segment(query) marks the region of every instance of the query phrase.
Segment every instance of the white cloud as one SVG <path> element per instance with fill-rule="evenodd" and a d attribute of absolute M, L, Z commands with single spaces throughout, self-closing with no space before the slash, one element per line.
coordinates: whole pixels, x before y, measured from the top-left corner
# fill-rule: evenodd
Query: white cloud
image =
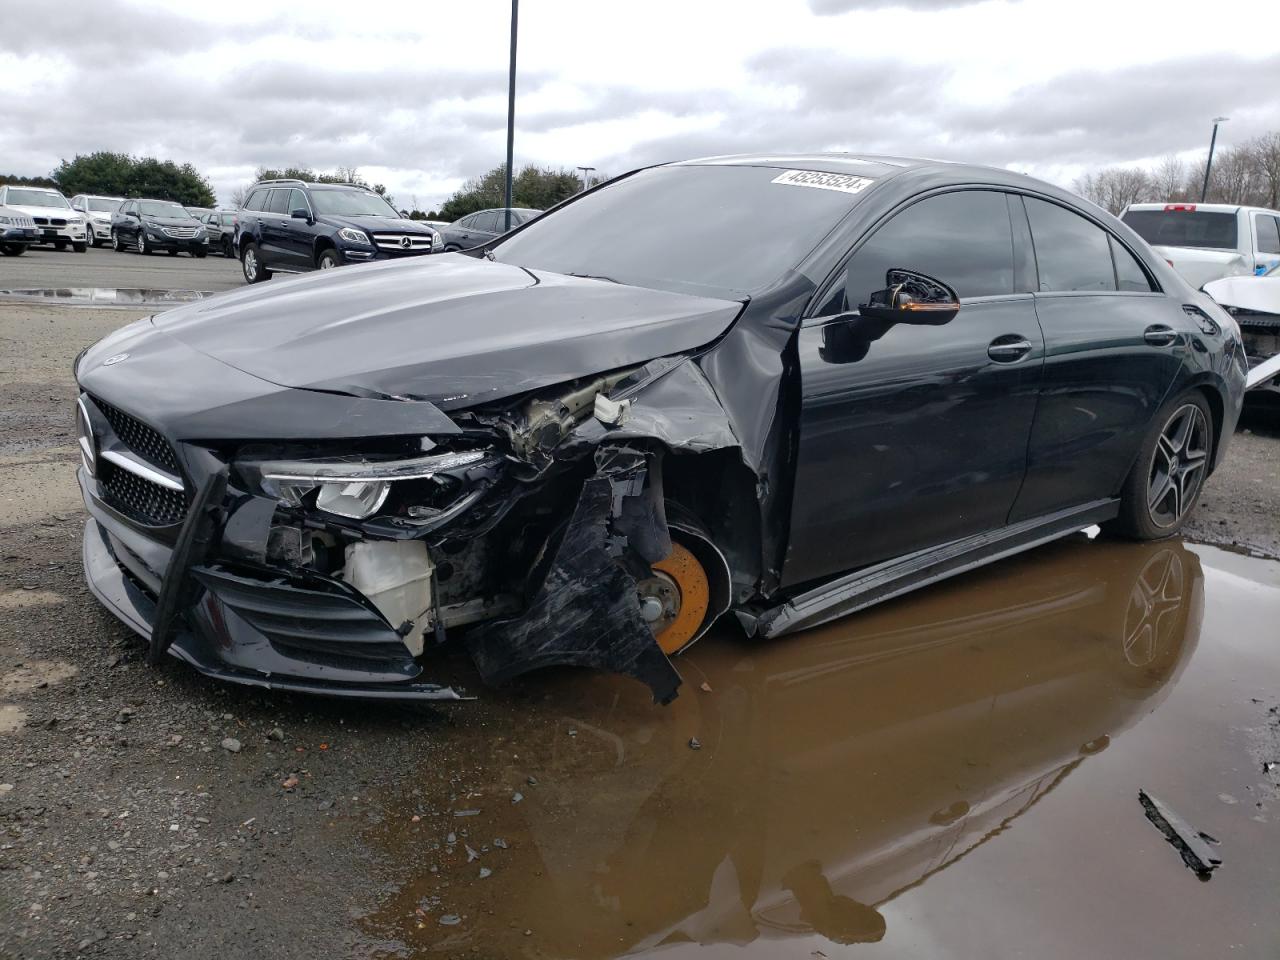
<path fill-rule="evenodd" d="M 1254 30 L 1244 57 L 1235 30 L 1187 30 L 1205 17 L 1202 4 L 1188 0 L 1078 0 L 772 0 L 768 3 L 651 0 L 642 6 L 539 0 L 521 8 L 516 161 L 568 167 L 586 163 L 615 174 L 642 162 L 729 151 L 847 149 L 950 157 L 1013 167 L 1063 182 L 1087 167 L 1201 149 L 1212 115 L 1231 115 L 1221 137 L 1227 144 L 1280 125 L 1280 103 L 1261 92 L 1280 88 L 1280 34 Z M 48 173 L 61 158 L 106 148 L 191 162 L 211 176 L 223 200 L 260 165 L 356 166 L 401 197 L 434 207 L 465 179 L 501 162 L 505 147 L 507 4 L 315 0 L 304 8 L 261 0 L 226 0 L 196 7 L 155 0 L 95 0 L 90 4 L 1 0 L 0 73 L 8 78 L 0 109 L 0 167 L 20 173 Z M 1254 22 L 1257 3 L 1221 0 L 1212 11 L 1215 24 Z"/>

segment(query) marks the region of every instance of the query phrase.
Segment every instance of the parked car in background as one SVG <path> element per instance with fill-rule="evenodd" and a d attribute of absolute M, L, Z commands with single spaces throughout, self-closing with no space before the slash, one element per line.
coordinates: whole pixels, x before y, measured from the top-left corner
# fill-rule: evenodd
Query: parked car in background
<path fill-rule="evenodd" d="M 183 251 L 196 258 L 203 258 L 207 255 L 208 243 L 205 227 L 176 202 L 150 199 L 131 199 L 123 202 L 113 217 L 111 235 L 113 246 L 117 252 L 132 250 L 142 254 L 165 251 L 174 256 Z"/>
<path fill-rule="evenodd" d="M 148 643 L 152 663 L 169 653 L 212 676 L 258 686 L 361 697 L 456 698 L 442 678 L 441 642 L 466 644 L 482 678 L 495 684 L 552 664 L 612 670 L 641 680 L 665 703 L 682 681 L 673 660 L 724 613 L 762 639 L 810 627 L 1099 523 L 1139 541 L 1175 535 L 1229 447 L 1247 377 L 1236 322 L 1117 220 L 1055 186 L 1009 171 L 961 164 L 846 155 L 718 157 L 639 170 L 579 195 L 474 253 L 383 263 L 198 302 L 117 330 L 78 357 L 80 485 L 90 516 L 82 552 L 89 589 Z"/>
<path fill-rule="evenodd" d="M 6 256 L 15 257 L 24 254 L 29 246 L 40 240 L 40 234 L 32 218 L 21 210 L 0 206 L 0 253 Z"/>
<path fill-rule="evenodd" d="M 256 283 L 270 278 L 274 272 L 296 273 L 379 260 L 418 256 L 440 251 L 444 246 L 437 230 L 405 218 L 387 200 L 369 188 L 351 184 L 323 184 L 283 179 L 259 182 L 251 190 L 238 214 L 239 224 L 235 242 L 247 283 Z"/>
<path fill-rule="evenodd" d="M 184 209 L 196 219 L 203 221 L 206 216 L 214 211 L 212 208 L 207 208 L 195 206 L 184 206 Z"/>
<path fill-rule="evenodd" d="M 1268 375 L 1260 369 L 1264 363 L 1280 355 L 1280 265 L 1276 265 L 1263 275 L 1230 277 L 1208 282 L 1203 290 L 1228 311 L 1239 324 L 1251 372 L 1249 384 L 1252 395 L 1280 403 L 1280 374 Z"/>
<path fill-rule="evenodd" d="M 1130 204 L 1120 218 L 1144 239 L 1194 287 L 1200 288 L 1209 282 L 1223 277 L 1258 275 L 1280 263 L 1280 211 L 1229 204 L 1178 203 Z"/>
<path fill-rule="evenodd" d="M 431 220 L 425 220 L 423 221 L 419 221 L 439 231 L 441 231 L 451 226 L 451 221 Z"/>
<path fill-rule="evenodd" d="M 84 217 L 86 225 L 86 242 L 91 248 L 110 242 L 111 220 L 112 216 L 123 202 L 123 198 L 80 194 L 71 198 L 71 206 Z"/>
<path fill-rule="evenodd" d="M 57 250 L 64 250 L 69 245 L 77 252 L 83 253 L 87 250 L 85 218 L 73 208 L 67 199 L 57 190 L 44 187 L 4 185 L 0 187 L 0 206 L 11 207 L 32 218 L 40 233 L 39 243 L 52 244 Z"/>
<path fill-rule="evenodd" d="M 445 251 L 452 251 L 468 249 L 482 245 L 506 232 L 506 208 L 495 208 L 476 212 L 460 218 L 442 229 Z M 539 215 L 544 211 L 527 208 L 511 208 L 510 226 L 512 230 Z"/>
<path fill-rule="evenodd" d="M 219 253 L 228 258 L 235 258 L 236 254 L 234 244 L 236 227 L 238 222 L 236 211 L 226 210 L 216 210 L 208 213 L 201 219 L 205 226 L 210 250 Z"/>

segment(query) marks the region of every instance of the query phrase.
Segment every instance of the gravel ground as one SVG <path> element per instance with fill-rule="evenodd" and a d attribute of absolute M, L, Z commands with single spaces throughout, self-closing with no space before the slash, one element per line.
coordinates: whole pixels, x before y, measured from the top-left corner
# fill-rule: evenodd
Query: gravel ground
<path fill-rule="evenodd" d="M 278 957 L 403 955 L 396 943 L 373 940 L 356 925 L 395 889 L 394 852 L 374 852 L 362 838 L 409 813 L 376 798 L 421 798 L 413 814 L 443 837 L 450 821 L 449 801 L 468 795 L 480 762 L 466 744 L 539 736 L 536 724 L 557 719 L 529 709 L 539 685 L 442 709 L 370 707 L 251 692 L 207 681 L 175 662 L 153 670 L 143 665 L 141 642 L 98 607 L 83 584 L 78 562 L 82 515 L 74 478 L 72 358 L 81 349 L 137 312 L 9 304 L 0 306 L 0 607 L 0 955 L 7 958 L 86 956 Z M 1191 529 L 1196 538 L 1280 557 L 1280 430 L 1274 420 L 1253 419 L 1235 436 L 1229 460 L 1212 480 Z M 0 286 L 19 286 L 12 274 L 55 254 L 38 252 L 5 264 Z M 235 264 L 183 259 L 172 270 L 224 271 Z M 95 250 L 87 259 L 141 258 Z M 23 274 L 22 285 L 37 285 L 41 267 Z M 171 270 L 165 260 L 129 270 Z M 214 288 L 204 274 L 190 281 L 196 288 Z M 431 770 L 431 783 L 405 782 Z M 137 285 L 157 283 L 146 273 Z"/>

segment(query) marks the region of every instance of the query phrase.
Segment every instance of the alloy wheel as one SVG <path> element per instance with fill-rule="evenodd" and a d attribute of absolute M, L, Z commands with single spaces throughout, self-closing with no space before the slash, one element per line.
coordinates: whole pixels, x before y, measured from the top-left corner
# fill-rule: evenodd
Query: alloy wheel
<path fill-rule="evenodd" d="M 1161 431 L 1153 455 L 1149 473 L 1147 502 L 1152 523 L 1161 528 L 1174 527 L 1183 519 L 1194 502 L 1205 477 L 1209 447 L 1209 428 L 1204 412 L 1196 403 L 1186 403 L 1176 409 Z"/>
<path fill-rule="evenodd" d="M 246 279 L 251 283 L 255 281 L 258 273 L 258 266 L 255 248 L 251 247 L 245 250 L 243 257 L 243 268 Z"/>

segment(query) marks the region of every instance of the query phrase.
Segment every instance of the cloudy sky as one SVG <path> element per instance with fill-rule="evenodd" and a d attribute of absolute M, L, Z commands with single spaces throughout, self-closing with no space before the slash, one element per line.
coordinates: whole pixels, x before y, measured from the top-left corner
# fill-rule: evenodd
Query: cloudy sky
<path fill-rule="evenodd" d="M 646 0 L 636 3 L 527 0 L 521 5 L 516 164 L 589 165 L 614 174 L 655 161 L 729 152 L 840 150 L 931 156 L 1009 166 L 1065 185 L 1087 168 L 1204 150 L 1214 115 L 1230 116 L 1220 140 L 1228 144 L 1280 127 L 1280 35 L 1265 3 L 1195 0 Z M 358 166 L 370 181 L 386 183 L 401 205 L 436 206 L 465 179 L 501 162 L 505 151 L 508 0 L 312 0 L 305 4 L 253 0 L 179 4 L 164 0 L 0 0 L 0 172 L 46 174 L 64 157 L 104 149 L 192 162 L 210 177 L 223 201 L 261 165 Z"/>

